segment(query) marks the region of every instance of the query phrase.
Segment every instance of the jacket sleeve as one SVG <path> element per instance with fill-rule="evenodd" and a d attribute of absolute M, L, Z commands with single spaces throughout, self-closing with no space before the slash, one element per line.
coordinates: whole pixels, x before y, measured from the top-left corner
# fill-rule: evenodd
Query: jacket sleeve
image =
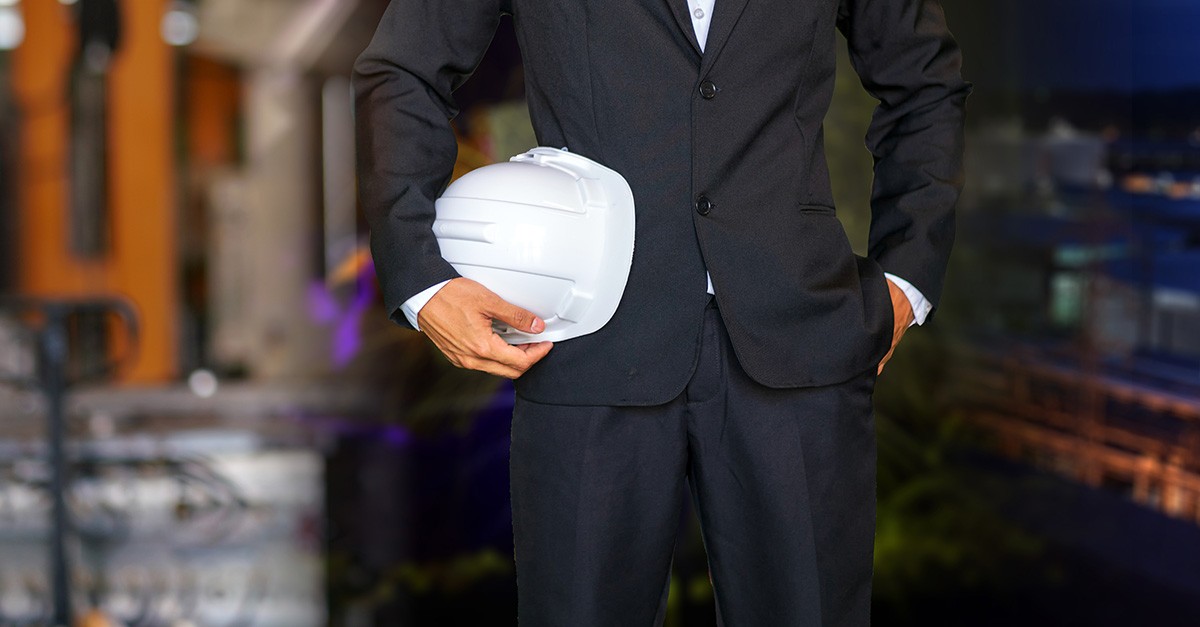
<path fill-rule="evenodd" d="M 847 39 L 851 62 L 867 92 L 878 100 L 865 139 L 874 162 L 868 256 L 878 262 L 885 271 L 904 277 L 927 298 L 933 308 L 928 318 L 936 311 L 955 234 L 955 206 L 963 186 L 965 102 L 974 85 L 961 77 L 961 52 L 946 24 L 944 12 L 937 0 L 841 0 L 836 24 Z"/>
<path fill-rule="evenodd" d="M 449 182 L 457 156 L 457 142 L 449 121 L 459 112 L 451 94 L 472 74 L 492 41 L 502 13 L 509 12 L 508 0 L 391 0 L 370 43 L 355 61 L 352 76 L 355 104 L 358 192 L 360 205 L 370 229 L 370 246 L 387 313 L 396 324 L 411 326 L 399 307 L 409 298 L 434 284 L 460 276 L 442 257 L 432 230 L 435 200 Z"/>

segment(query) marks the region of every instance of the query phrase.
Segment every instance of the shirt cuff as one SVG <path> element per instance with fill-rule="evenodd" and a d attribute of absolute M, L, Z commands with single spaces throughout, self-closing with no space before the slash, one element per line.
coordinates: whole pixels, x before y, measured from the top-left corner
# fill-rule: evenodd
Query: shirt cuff
<path fill-rule="evenodd" d="M 910 328 L 913 324 L 923 324 L 928 314 L 932 309 L 932 305 L 917 288 L 905 280 L 895 275 L 885 272 L 884 274 L 886 278 L 896 284 L 906 295 L 912 307 L 914 314 L 914 320 L 909 323 Z"/>
<path fill-rule="evenodd" d="M 437 292 L 450 281 L 446 280 L 434 285 L 411 297 L 402 303 L 400 307 L 405 316 L 414 329 L 421 331 L 417 321 L 419 312 Z"/>

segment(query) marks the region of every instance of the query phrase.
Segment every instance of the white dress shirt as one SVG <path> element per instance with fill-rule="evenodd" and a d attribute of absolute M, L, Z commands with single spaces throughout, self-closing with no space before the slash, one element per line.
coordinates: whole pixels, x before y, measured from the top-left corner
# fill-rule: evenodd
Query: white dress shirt
<path fill-rule="evenodd" d="M 691 18 L 698 43 L 702 53 L 705 46 L 715 0 L 689 0 Z M 885 272 L 885 277 L 900 287 L 910 302 L 915 318 L 908 326 L 923 323 L 932 306 L 918 289 L 900 277 Z M 444 281 L 430 287 L 407 300 L 401 305 L 401 309 L 412 326 L 419 330 L 417 319 L 420 309 L 449 281 Z M 707 290 L 709 294 L 715 294 L 711 275 L 707 275 Z"/>

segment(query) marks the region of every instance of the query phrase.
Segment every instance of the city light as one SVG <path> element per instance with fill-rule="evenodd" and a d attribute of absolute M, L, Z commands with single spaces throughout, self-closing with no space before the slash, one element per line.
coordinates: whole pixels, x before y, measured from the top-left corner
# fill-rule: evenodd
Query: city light
<path fill-rule="evenodd" d="M 194 42 L 198 36 L 199 26 L 193 3 L 180 1 L 172 2 L 164 16 L 160 28 L 161 35 L 165 42 L 173 46 L 187 46 Z"/>

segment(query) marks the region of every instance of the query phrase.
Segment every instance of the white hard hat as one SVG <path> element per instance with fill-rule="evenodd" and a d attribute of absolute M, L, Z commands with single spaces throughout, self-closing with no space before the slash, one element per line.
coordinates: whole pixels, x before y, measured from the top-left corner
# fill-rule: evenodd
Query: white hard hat
<path fill-rule="evenodd" d="M 533 335 L 514 330 L 497 321 L 493 327 L 510 345 L 544 340 L 561 341 L 595 332 L 611 319 L 621 299 L 632 262 L 635 223 L 634 200 L 629 184 L 616 172 L 588 158 L 559 149 L 539 147 L 500 163 L 473 170 L 453 182 L 436 202 L 436 220 L 433 227 L 443 257 L 463 276 L 477 281 L 508 302 L 531 311 L 546 322 L 544 332 Z"/>

